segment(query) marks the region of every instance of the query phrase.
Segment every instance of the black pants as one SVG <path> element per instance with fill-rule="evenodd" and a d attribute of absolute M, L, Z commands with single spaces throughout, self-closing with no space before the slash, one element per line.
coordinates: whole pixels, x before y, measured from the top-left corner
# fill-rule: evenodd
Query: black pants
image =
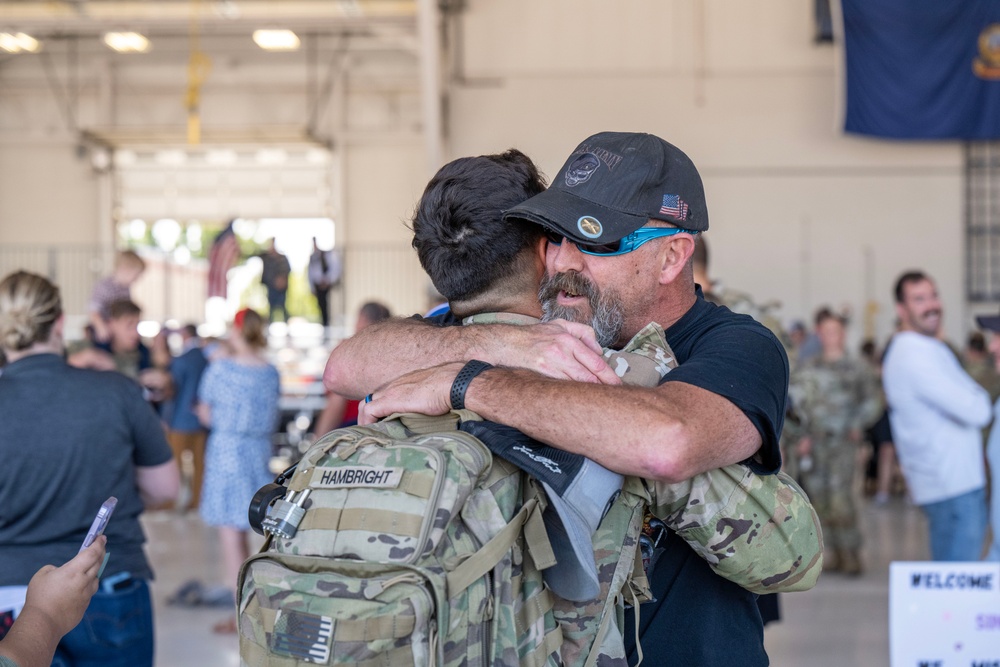
<path fill-rule="evenodd" d="M 321 323 L 325 327 L 329 327 L 329 295 L 330 287 L 322 288 L 316 287 L 314 292 L 320 312 Z"/>

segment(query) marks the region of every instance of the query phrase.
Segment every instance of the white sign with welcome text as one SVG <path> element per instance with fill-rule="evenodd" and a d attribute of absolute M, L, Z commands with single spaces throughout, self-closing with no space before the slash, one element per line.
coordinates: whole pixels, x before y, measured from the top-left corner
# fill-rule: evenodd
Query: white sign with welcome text
<path fill-rule="evenodd" d="M 1000 667 L 1000 563 L 972 562 L 893 562 L 890 567 L 890 599 L 889 614 L 891 667 Z"/>

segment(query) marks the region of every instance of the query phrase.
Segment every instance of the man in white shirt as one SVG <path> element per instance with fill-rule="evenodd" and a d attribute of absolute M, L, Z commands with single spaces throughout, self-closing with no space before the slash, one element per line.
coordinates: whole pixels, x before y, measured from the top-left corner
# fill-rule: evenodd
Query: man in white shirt
<path fill-rule="evenodd" d="M 896 285 L 896 309 L 902 329 L 891 341 L 884 360 L 883 380 L 897 452 L 913 500 L 925 513 L 929 521 L 930 545 L 933 560 L 948 561 L 980 560 L 986 531 L 985 477 L 981 430 L 992 417 L 989 395 L 964 371 L 955 355 L 939 338 L 942 314 L 936 287 L 929 277 L 920 272 L 909 272 L 900 277 Z"/>

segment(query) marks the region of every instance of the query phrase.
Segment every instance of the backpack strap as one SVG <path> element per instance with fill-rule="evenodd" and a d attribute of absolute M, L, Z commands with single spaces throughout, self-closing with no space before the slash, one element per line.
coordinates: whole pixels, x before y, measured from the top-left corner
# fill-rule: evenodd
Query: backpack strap
<path fill-rule="evenodd" d="M 628 576 L 622 590 L 627 591 L 634 600 L 638 600 L 635 603 L 637 609 L 639 604 L 653 601 L 653 597 L 644 564 L 641 549 L 637 546 L 635 549 L 634 561 L 632 571 Z"/>
<path fill-rule="evenodd" d="M 530 498 L 509 523 L 475 554 L 467 559 L 446 575 L 448 596 L 456 596 L 492 570 L 514 544 L 523 532 L 530 553 L 539 570 L 555 565 L 555 557 L 545 529 L 538 498 Z"/>

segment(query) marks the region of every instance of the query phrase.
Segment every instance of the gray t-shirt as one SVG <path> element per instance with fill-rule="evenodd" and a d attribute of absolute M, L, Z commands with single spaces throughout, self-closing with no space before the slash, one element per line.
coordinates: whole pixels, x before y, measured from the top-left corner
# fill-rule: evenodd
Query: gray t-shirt
<path fill-rule="evenodd" d="M 35 354 L 8 364 L 0 378 L 0 460 L 4 461 L 0 489 L 0 586 L 25 584 L 43 564 L 61 565 L 75 556 L 101 504 L 112 495 L 119 501 L 105 532 L 110 558 L 104 576 L 126 571 L 139 578 L 153 577 L 143 551 L 144 535 L 138 519 L 143 507 L 135 482 L 135 467 L 160 465 L 173 458 L 160 423 L 135 382 L 119 374 L 73 368 L 55 354 Z"/>

